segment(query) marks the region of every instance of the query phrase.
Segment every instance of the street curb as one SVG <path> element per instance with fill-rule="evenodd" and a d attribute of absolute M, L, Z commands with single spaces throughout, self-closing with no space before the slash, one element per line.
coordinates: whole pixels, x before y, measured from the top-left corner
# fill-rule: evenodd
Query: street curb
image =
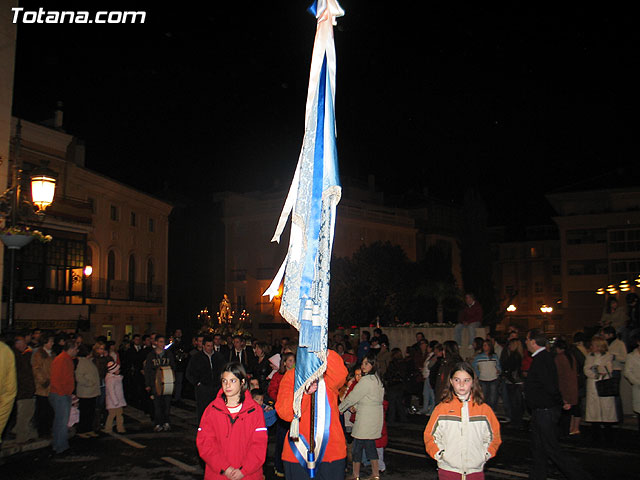
<path fill-rule="evenodd" d="M 3 442 L 0 446 L 0 458 L 8 457 L 16 454 L 40 449 L 49 447 L 51 444 L 51 440 L 43 439 L 39 439 L 34 441 L 23 444 L 17 444 L 12 441 Z"/>

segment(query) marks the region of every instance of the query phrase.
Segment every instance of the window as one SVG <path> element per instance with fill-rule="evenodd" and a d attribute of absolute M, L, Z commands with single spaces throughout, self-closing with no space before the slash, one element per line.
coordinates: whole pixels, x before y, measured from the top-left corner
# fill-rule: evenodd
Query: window
<path fill-rule="evenodd" d="M 115 266 L 116 262 L 115 258 L 115 254 L 113 250 L 112 250 L 108 252 L 107 265 L 107 279 L 110 280 L 114 280 L 115 278 Z"/>
<path fill-rule="evenodd" d="M 609 235 L 609 252 L 633 252 L 640 251 L 640 230 L 625 230 L 611 231 Z"/>
<path fill-rule="evenodd" d="M 119 210 L 117 206 L 113 205 L 111 205 L 110 208 L 110 219 L 113 221 L 119 221 Z"/>
<path fill-rule="evenodd" d="M 148 231 L 153 233 L 155 230 L 155 223 L 153 218 L 149 218 L 148 223 Z"/>
<path fill-rule="evenodd" d="M 94 213 L 95 214 L 97 210 L 97 204 L 96 199 L 92 197 L 88 197 L 87 200 L 87 202 L 90 206 L 92 213 Z"/>
<path fill-rule="evenodd" d="M 637 277 L 640 272 L 640 258 L 632 258 L 634 259 L 614 260 L 611 261 L 611 281 L 617 283 L 623 280 L 631 281 L 633 279 Z"/>
<path fill-rule="evenodd" d="M 131 255 L 129 258 L 128 269 L 128 276 L 129 298 L 134 300 L 135 294 L 135 277 L 136 273 L 135 256 Z"/>
<path fill-rule="evenodd" d="M 593 275 L 601 275 L 608 274 L 608 267 L 606 259 L 601 259 L 599 260 L 594 260 L 574 261 L 568 262 L 568 272 L 570 276 Z"/>
<path fill-rule="evenodd" d="M 150 295 L 153 293 L 153 287 L 155 276 L 155 268 L 154 263 L 152 259 L 148 259 L 147 264 L 147 294 Z"/>
<path fill-rule="evenodd" d="M 576 230 L 568 230 L 566 233 L 566 241 L 568 245 L 589 244 L 593 244 L 606 243 L 606 229 L 578 229 Z"/>
<path fill-rule="evenodd" d="M 136 225 L 136 213 L 134 212 L 130 212 L 130 226 L 135 227 Z"/>

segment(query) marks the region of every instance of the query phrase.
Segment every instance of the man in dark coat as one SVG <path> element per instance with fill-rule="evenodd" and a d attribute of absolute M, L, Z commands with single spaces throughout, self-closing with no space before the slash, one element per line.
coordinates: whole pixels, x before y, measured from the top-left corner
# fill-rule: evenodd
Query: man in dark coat
<path fill-rule="evenodd" d="M 214 351 L 214 340 L 210 337 L 205 337 L 203 343 L 203 347 L 202 351 L 196 353 L 189 362 L 185 375 L 188 381 L 194 386 L 196 402 L 196 410 L 198 422 L 207 406 L 215 399 L 221 385 L 220 377 L 222 368 L 226 362 L 222 354 Z"/>
<path fill-rule="evenodd" d="M 534 328 L 527 333 L 526 344 L 528 350 L 532 356 L 532 362 L 525 381 L 524 392 L 527 405 L 531 411 L 530 427 L 533 463 L 530 473 L 529 478 L 533 480 L 543 480 L 547 478 L 548 459 L 552 461 L 566 478 L 578 480 L 591 478 L 581 467 L 577 461 L 562 451 L 558 442 L 557 427 L 563 403 L 559 388 L 557 372 L 553 356 L 547 349 L 547 339 L 542 331 Z"/>

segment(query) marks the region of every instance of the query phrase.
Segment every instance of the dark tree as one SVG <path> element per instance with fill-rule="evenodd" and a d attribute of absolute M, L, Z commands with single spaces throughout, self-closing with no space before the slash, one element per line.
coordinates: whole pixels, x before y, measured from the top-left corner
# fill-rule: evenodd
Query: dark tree
<path fill-rule="evenodd" d="M 463 210 L 463 221 L 461 237 L 461 257 L 462 277 L 465 291 L 474 293 L 483 308 L 484 314 L 483 324 L 490 326 L 491 330 L 495 329 L 497 304 L 492 273 L 492 250 L 490 246 L 487 221 L 487 213 L 484 201 L 476 189 L 471 189 L 465 194 Z"/>

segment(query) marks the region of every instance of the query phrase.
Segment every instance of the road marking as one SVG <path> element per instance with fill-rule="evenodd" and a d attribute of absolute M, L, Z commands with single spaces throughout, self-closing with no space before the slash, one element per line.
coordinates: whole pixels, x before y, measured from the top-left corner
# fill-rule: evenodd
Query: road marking
<path fill-rule="evenodd" d="M 421 458 L 426 458 L 426 454 L 420 454 L 413 452 L 402 450 L 391 448 L 385 448 L 385 452 L 397 453 L 416 457 Z"/>
<path fill-rule="evenodd" d="M 161 457 L 162 460 L 190 473 L 201 473 L 201 470 L 197 467 L 186 464 L 182 462 L 171 457 Z"/>
<path fill-rule="evenodd" d="M 496 468 L 487 468 L 487 470 L 497 473 L 507 475 L 514 477 L 523 478 L 529 478 L 529 475 L 527 474 L 522 473 L 504 469 Z"/>
<path fill-rule="evenodd" d="M 109 435 L 135 448 L 142 449 L 143 449 L 147 447 L 126 437 L 116 433 L 112 432 L 108 432 Z"/>

